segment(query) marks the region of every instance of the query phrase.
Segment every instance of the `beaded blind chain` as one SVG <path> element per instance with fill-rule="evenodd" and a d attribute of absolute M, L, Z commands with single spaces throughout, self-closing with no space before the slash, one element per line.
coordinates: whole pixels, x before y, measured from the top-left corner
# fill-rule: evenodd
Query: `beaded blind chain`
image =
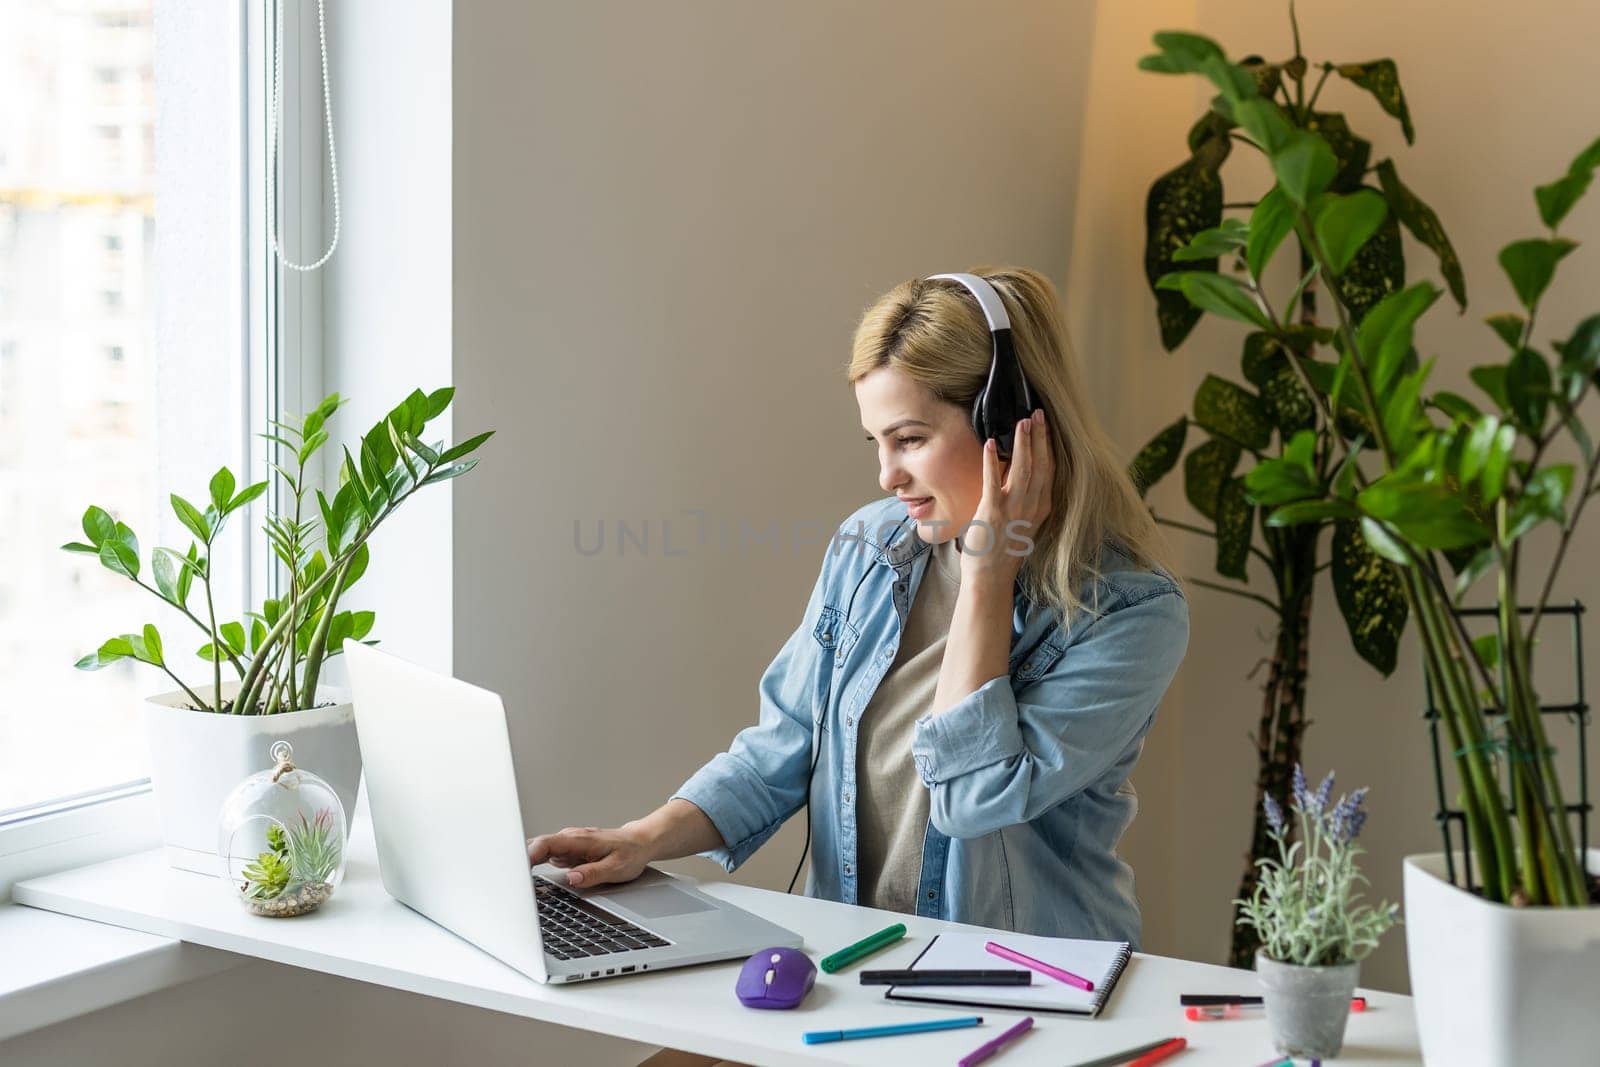
<path fill-rule="evenodd" d="M 283 8 L 287 0 L 275 0 L 275 27 L 273 77 L 270 110 L 270 157 L 267 170 L 267 226 L 272 249 L 285 268 L 303 272 L 317 269 L 328 261 L 338 244 L 341 225 L 340 193 L 334 135 L 326 40 L 324 0 L 318 0 L 317 10 L 323 93 L 334 219 L 332 240 L 324 254 L 312 264 L 301 264 L 290 261 L 285 254 L 278 233 L 276 215 L 276 196 L 280 126 L 282 72 Z"/>

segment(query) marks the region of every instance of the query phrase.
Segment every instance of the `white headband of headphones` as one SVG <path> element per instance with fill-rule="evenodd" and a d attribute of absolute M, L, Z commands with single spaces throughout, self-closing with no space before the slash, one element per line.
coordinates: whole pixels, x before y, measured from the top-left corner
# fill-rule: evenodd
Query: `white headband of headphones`
<path fill-rule="evenodd" d="M 979 276 L 968 273 L 947 273 L 930 276 L 928 280 L 945 279 L 956 281 L 968 289 L 976 298 L 987 320 L 991 333 L 1002 329 L 1010 330 L 1009 317 L 999 293 L 990 282 Z"/>

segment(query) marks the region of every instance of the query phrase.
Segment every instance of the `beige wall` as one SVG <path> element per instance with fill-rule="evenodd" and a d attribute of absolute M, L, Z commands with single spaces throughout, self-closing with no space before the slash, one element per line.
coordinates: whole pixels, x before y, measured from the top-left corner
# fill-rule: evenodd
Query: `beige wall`
<path fill-rule="evenodd" d="M 618 823 L 654 807 L 757 714 L 756 682 L 798 621 L 832 527 L 883 491 L 842 371 L 857 316 L 878 294 L 907 277 L 997 260 L 1028 263 L 1065 282 L 1094 6 L 1030 1 L 995 11 L 965 2 L 751 4 L 732 0 L 686 4 L 502 5 L 492 18 L 458 5 L 455 29 L 455 374 L 458 429 L 499 428 L 478 472 L 456 484 L 456 672 L 508 695 L 529 829 Z M 798 819 L 736 874 L 739 880 L 775 889 L 787 885 L 803 841 Z M 617 556 L 616 521 L 650 529 L 650 550 Z M 741 551 L 740 529 L 762 530 L 778 522 L 783 541 Z M 603 553 L 584 557 L 573 544 L 575 519 L 592 547 L 598 521 L 608 528 Z M 707 877 L 721 870 L 696 859 L 686 868 Z M 661 545 L 663 522 L 670 525 L 672 556 Z"/>

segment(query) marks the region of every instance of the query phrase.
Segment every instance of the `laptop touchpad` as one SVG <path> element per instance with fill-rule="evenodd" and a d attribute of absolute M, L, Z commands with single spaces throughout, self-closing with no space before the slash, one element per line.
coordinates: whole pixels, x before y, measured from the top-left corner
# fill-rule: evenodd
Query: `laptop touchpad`
<path fill-rule="evenodd" d="M 605 893 L 602 899 L 626 908 L 646 918 L 658 918 L 714 909 L 714 907 L 689 894 L 668 885 L 652 885 L 621 889 Z"/>

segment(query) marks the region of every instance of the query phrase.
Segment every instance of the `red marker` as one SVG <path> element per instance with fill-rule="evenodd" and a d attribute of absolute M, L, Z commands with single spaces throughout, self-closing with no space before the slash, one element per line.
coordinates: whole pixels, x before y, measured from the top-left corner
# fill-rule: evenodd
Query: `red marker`
<path fill-rule="evenodd" d="M 1127 1067 L 1148 1067 L 1164 1060 L 1187 1047 L 1187 1039 L 1178 1037 L 1164 1044 L 1131 1062 Z"/>
<path fill-rule="evenodd" d="M 1186 1018 L 1190 1021 L 1215 1021 L 1259 1018 L 1264 1006 L 1259 1001 L 1252 1003 L 1195 1006 L 1185 1007 Z M 1355 997 L 1351 1003 L 1351 1013 L 1358 1013 L 1366 1010 L 1367 1005 L 1365 997 Z"/>

